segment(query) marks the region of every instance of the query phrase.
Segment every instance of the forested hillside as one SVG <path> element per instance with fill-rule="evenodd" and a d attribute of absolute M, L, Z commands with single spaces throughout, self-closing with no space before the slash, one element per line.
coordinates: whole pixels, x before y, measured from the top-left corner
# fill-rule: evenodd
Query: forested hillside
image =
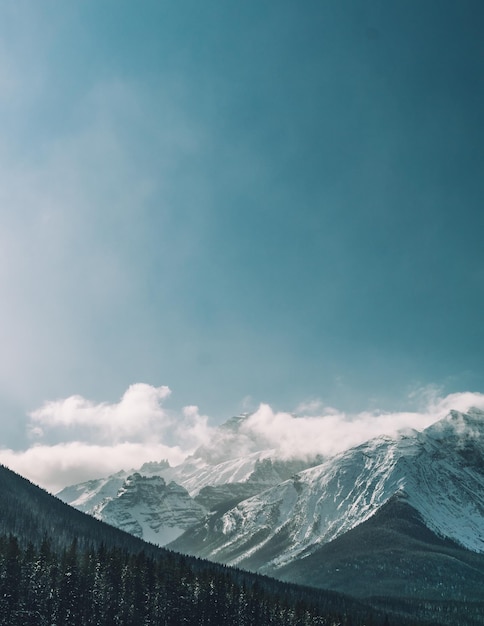
<path fill-rule="evenodd" d="M 22 550 L 14 536 L 0 538 L 0 623 L 16 626 L 48 624 L 95 625 L 119 624 L 125 626 L 191 624 L 195 625 L 250 624 L 308 625 L 365 624 L 368 610 L 351 602 L 347 608 L 344 597 L 313 593 L 295 586 L 284 586 L 268 579 L 261 581 L 256 577 L 213 565 L 197 564 L 178 555 L 168 552 L 155 558 L 144 553 L 130 554 L 125 550 L 100 548 L 79 551 L 75 540 L 61 552 L 55 552 L 46 538 L 37 549 L 31 545 Z"/>

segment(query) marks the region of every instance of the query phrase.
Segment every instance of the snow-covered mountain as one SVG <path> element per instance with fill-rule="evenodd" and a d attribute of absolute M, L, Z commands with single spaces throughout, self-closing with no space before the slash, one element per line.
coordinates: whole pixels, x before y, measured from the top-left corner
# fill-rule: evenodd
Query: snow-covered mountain
<path fill-rule="evenodd" d="M 61 500 L 106 522 L 159 545 L 164 545 L 192 526 L 211 510 L 227 503 L 233 504 L 253 496 L 270 487 L 278 484 L 295 473 L 317 462 L 304 460 L 279 460 L 272 449 L 260 449 L 258 442 L 240 430 L 248 415 L 242 415 L 230 419 L 216 431 L 210 444 L 199 449 L 178 466 L 172 468 L 166 461 L 145 463 L 141 468 L 121 471 L 113 475 L 67 487 L 57 494 Z"/>
<path fill-rule="evenodd" d="M 448 538 L 469 550 L 484 553 L 484 412 L 474 409 L 465 414 L 453 411 L 443 420 L 421 432 L 411 431 L 395 437 L 379 437 L 349 450 L 245 500 L 226 510 L 214 514 L 174 542 L 171 547 L 221 562 L 238 565 L 261 572 L 275 574 L 289 563 L 305 558 L 370 518 L 384 505 L 396 496 L 405 501 L 421 518 L 426 527 L 437 535 Z"/>
<path fill-rule="evenodd" d="M 477 553 L 484 553 L 484 412 L 475 408 L 467 413 L 452 412 L 444 419 L 421 432 L 407 430 L 394 437 L 381 436 L 321 462 L 277 460 L 273 450 L 257 449 L 257 442 L 248 440 L 242 426 L 245 416 L 234 418 L 221 427 L 211 443 L 175 468 L 164 462 L 146 464 L 136 472 L 132 470 L 64 489 L 59 495 L 63 500 L 110 523 L 161 545 L 175 539 L 169 546 L 183 552 L 273 575 L 287 571 L 291 564 L 300 562 L 372 518 L 395 498 L 404 503 L 430 532 Z"/>
<path fill-rule="evenodd" d="M 95 517 L 147 541 L 160 545 L 164 545 L 175 539 L 187 529 L 193 526 L 207 515 L 207 510 L 202 506 L 193 500 L 185 489 L 173 482 L 167 484 L 161 476 L 143 476 L 136 472 L 126 479 L 114 498 L 108 497 L 95 506 L 92 513 Z"/>
<path fill-rule="evenodd" d="M 164 462 L 147 463 L 137 471 L 132 470 L 67 488 L 60 494 L 63 499 L 107 522 L 160 545 L 167 544 L 171 549 L 298 583 L 352 594 L 378 603 L 378 597 L 420 599 L 427 606 L 451 599 L 461 603 L 461 610 L 468 611 L 469 602 L 481 602 L 484 571 L 484 410 L 473 409 L 465 413 L 455 411 L 422 432 L 411 430 L 392 437 L 380 436 L 328 459 L 308 461 L 278 459 L 273 450 L 267 450 L 248 438 L 243 416 L 230 420 L 216 432 L 211 442 L 175 468 Z"/>

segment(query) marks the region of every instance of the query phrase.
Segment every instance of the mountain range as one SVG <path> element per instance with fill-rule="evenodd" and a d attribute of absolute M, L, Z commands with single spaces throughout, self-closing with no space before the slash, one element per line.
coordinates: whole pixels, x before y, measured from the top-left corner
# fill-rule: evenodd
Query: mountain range
<path fill-rule="evenodd" d="M 120 624 L 131 626 L 143 624 L 207 626 L 217 624 L 300 626 L 334 626 L 338 624 L 364 626 L 370 617 L 376 625 L 387 623 L 388 609 L 382 610 L 338 593 L 313 590 L 178 554 L 145 542 L 69 506 L 0 464 L 0 492 L 3 498 L 0 513 L 0 624 L 11 626 L 41 626 L 45 624 L 74 624 L 81 626 L 96 624 Z M 399 623 L 409 626 L 435 626 L 424 616 L 415 621 L 413 608 L 412 617 L 398 613 Z"/>
<path fill-rule="evenodd" d="M 383 435 L 328 459 L 279 459 L 274 451 L 240 445 L 245 416 L 234 418 L 221 427 L 211 446 L 199 450 L 179 466 L 172 468 L 165 462 L 147 464 L 141 468 L 64 489 L 58 496 L 80 509 L 132 533 L 178 551 L 293 582 L 345 592 L 363 598 L 424 599 L 429 602 L 458 601 L 480 603 L 484 579 L 484 412 L 476 408 L 464 413 L 452 410 L 448 416 L 421 432 L 410 430 L 391 437 Z"/>

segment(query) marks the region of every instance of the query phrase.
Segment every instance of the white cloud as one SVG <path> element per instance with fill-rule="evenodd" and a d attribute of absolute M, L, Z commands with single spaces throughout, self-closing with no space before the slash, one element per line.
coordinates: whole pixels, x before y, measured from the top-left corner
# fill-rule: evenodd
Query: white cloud
<path fill-rule="evenodd" d="M 171 465 L 179 464 L 187 454 L 176 446 L 167 446 L 161 443 L 139 443 L 126 442 L 109 445 L 95 445 L 78 441 L 73 441 L 54 445 L 35 445 L 24 451 L 19 452 L 8 449 L 0 450 L 0 462 L 35 483 L 40 485 L 54 493 L 67 485 L 111 474 L 123 469 L 128 470 L 139 468 L 145 461 L 167 459 Z"/>
<path fill-rule="evenodd" d="M 484 394 L 473 392 L 462 392 L 450 394 L 444 397 L 439 397 L 437 390 L 429 396 L 428 403 L 428 411 L 436 415 L 437 419 L 441 419 L 451 411 L 449 410 L 456 410 L 462 412 L 466 412 L 472 407 L 484 409 Z"/>
<path fill-rule="evenodd" d="M 200 415 L 198 406 L 190 405 L 183 408 L 183 415 L 184 419 L 178 424 L 177 431 L 178 440 L 183 443 L 184 448 L 194 449 L 202 445 L 207 445 L 211 440 L 214 434 L 215 429 L 208 425 L 209 417 L 205 415 Z"/>
<path fill-rule="evenodd" d="M 391 435 L 402 429 L 411 429 L 421 430 L 444 417 L 453 409 L 464 412 L 473 406 L 484 409 L 484 394 L 470 392 L 456 393 L 441 397 L 435 388 L 422 389 L 420 396 L 425 403 L 418 411 L 398 412 L 374 412 L 366 411 L 355 414 L 347 414 L 330 408 L 318 416 L 310 416 L 296 417 L 292 414 L 281 412 L 274 412 L 269 405 L 261 404 L 259 408 L 244 424 L 243 431 L 252 438 L 257 438 L 262 446 L 275 449 L 282 458 L 307 457 L 318 455 L 329 456 L 382 434 Z M 313 401 L 309 408 L 314 409 L 316 405 Z"/>
<path fill-rule="evenodd" d="M 216 429 L 195 405 L 185 406 L 178 415 L 162 406 L 170 392 L 169 388 L 138 383 L 130 386 L 118 403 L 93 403 L 80 396 L 45 403 L 41 408 L 31 413 L 29 427 L 43 440 L 24 451 L 0 450 L 0 461 L 22 475 L 54 492 L 67 485 L 107 475 L 123 469 L 139 468 L 144 462 L 166 459 L 173 465 L 178 464 L 201 445 L 205 457 L 215 462 L 261 450 L 272 449 L 279 458 L 308 458 L 316 455 L 329 456 L 382 434 L 391 435 L 402 429 L 423 429 L 447 415 L 451 409 L 466 412 L 473 406 L 484 409 L 484 394 L 468 392 L 441 395 L 438 389 L 429 387 L 419 391 L 415 396 L 420 404 L 418 410 L 402 412 L 365 411 L 355 414 L 348 414 L 333 408 L 320 408 L 324 405 L 314 400 L 298 408 L 311 413 L 320 409 L 320 415 L 304 415 L 297 417 L 290 413 L 274 411 L 268 404 L 263 404 L 237 429 Z"/>
<path fill-rule="evenodd" d="M 29 433 L 42 441 L 21 452 L 8 449 L 0 450 L 0 462 L 54 493 L 66 485 L 107 475 L 123 469 L 129 470 L 139 468 L 144 462 L 165 459 L 176 466 L 199 446 L 209 442 L 213 429 L 208 424 L 208 417 L 200 414 L 197 406 L 186 406 L 178 416 L 162 407 L 171 392 L 167 386 L 156 387 L 142 383 L 131 384 L 118 403 L 94 403 L 78 395 L 46 403 L 40 408 L 30 413 Z M 60 442 L 52 440 L 61 438 Z"/>
<path fill-rule="evenodd" d="M 155 387 L 142 383 L 132 384 L 117 404 L 109 404 L 105 403 L 95 404 L 78 395 L 65 399 L 45 403 L 41 408 L 31 413 L 32 426 L 36 435 L 42 434 L 39 428 L 66 427 L 80 426 L 95 430 L 97 435 L 112 441 L 117 441 L 128 437 L 147 436 L 147 433 L 158 434 L 169 426 L 170 420 L 166 412 L 161 406 L 161 402 L 169 396 L 170 390 L 167 386 Z"/>

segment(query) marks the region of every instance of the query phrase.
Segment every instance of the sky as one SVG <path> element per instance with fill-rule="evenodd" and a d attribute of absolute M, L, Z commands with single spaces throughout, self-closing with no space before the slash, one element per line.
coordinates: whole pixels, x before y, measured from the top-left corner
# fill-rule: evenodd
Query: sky
<path fill-rule="evenodd" d="M 312 407 L 312 413 L 357 415 L 429 415 L 429 403 L 480 399 L 484 389 L 484 248 L 481 242 L 484 224 L 484 7 L 481 0 L 371 0 L 247 0 L 238 3 L 221 0 L 145 0 L 141 3 L 100 0 L 77 2 L 21 0 L 0 4 L 0 461 L 15 458 L 26 475 L 44 480 L 40 465 L 59 455 L 53 471 L 61 472 L 75 445 L 88 445 L 91 457 L 117 449 L 136 460 L 166 451 L 173 463 L 207 435 L 205 430 L 240 412 L 260 411 L 262 406 L 277 416 Z M 35 471 L 26 460 L 46 449 Z M 151 406 L 139 429 L 129 425 Z"/>

